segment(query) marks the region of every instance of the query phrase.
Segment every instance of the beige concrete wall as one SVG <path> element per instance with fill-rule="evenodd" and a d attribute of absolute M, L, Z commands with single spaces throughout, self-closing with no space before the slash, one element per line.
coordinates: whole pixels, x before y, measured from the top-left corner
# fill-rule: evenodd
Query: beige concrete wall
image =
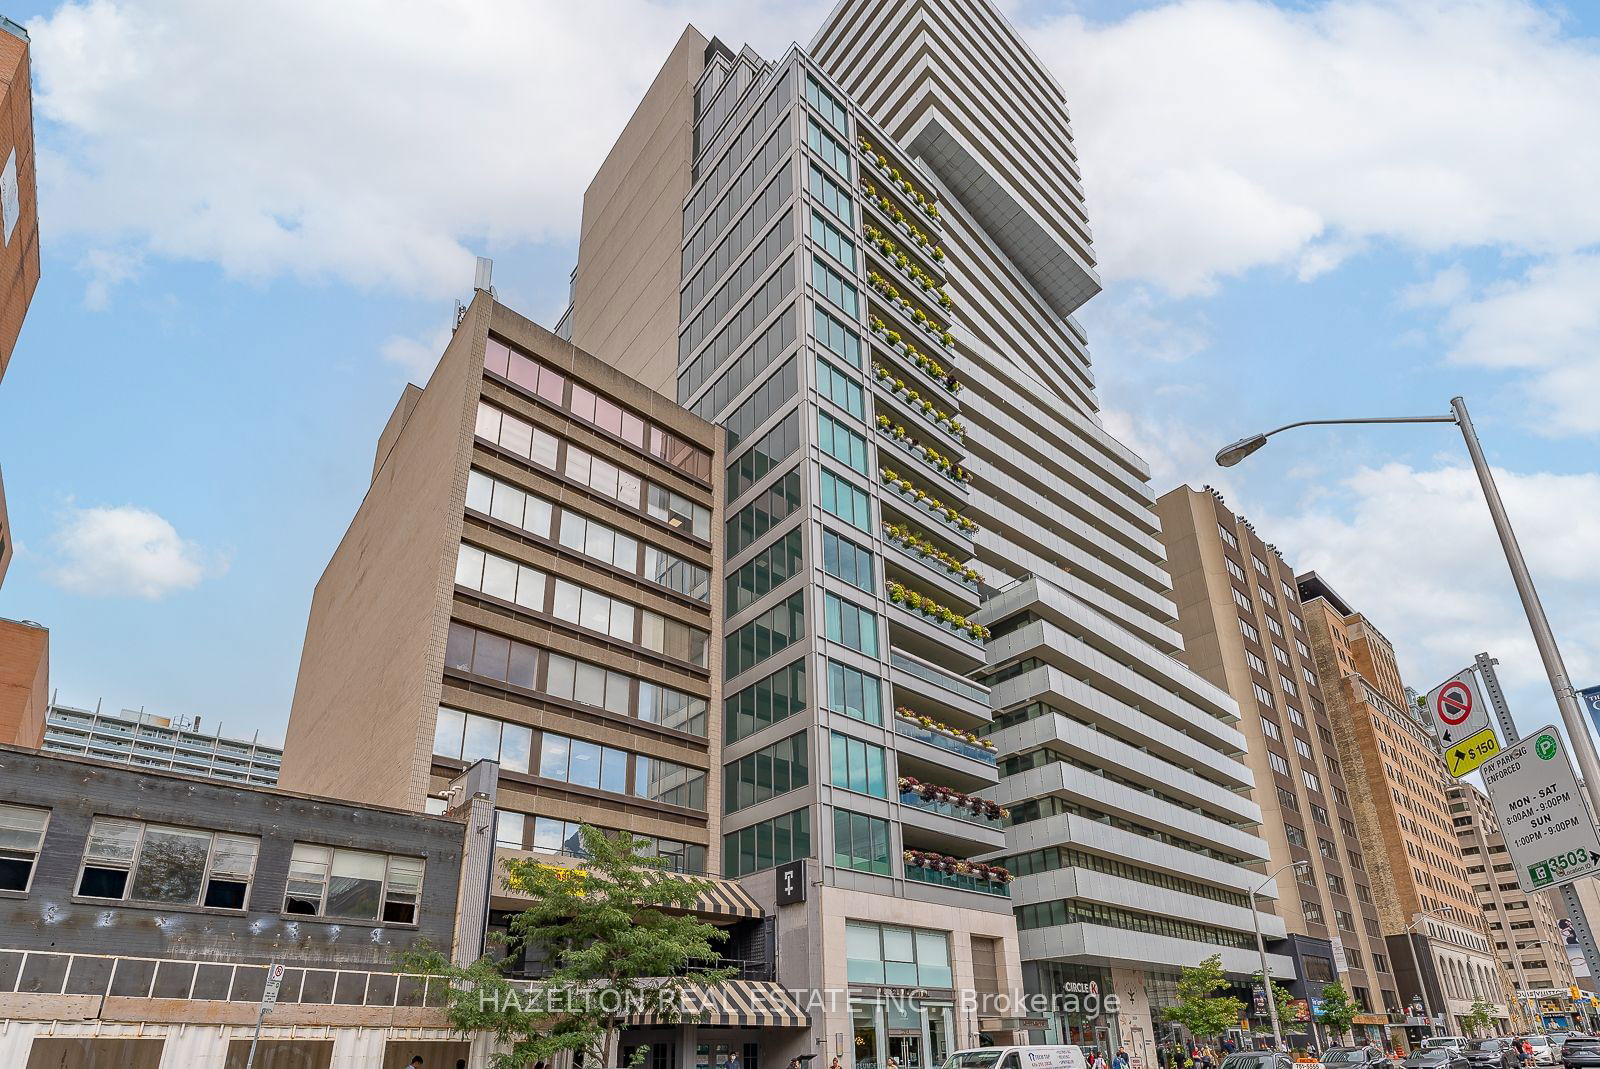
<path fill-rule="evenodd" d="M 36 624 L 0 619 L 0 743 L 38 748 L 42 742 L 48 703 L 49 631 Z"/>
<path fill-rule="evenodd" d="M 409 419 L 422 395 L 422 389 L 414 384 L 407 383 L 379 438 L 375 453 L 372 475 L 375 480 L 395 443 L 401 430 Z"/>
<path fill-rule="evenodd" d="M 392 444 L 353 520 L 318 583 L 311 608 L 287 734 L 281 784 L 286 789 L 418 810 L 429 784 L 433 730 L 440 693 L 457 546 L 462 525 L 467 473 L 492 299 L 479 292 Z"/>
<path fill-rule="evenodd" d="M 695 84 L 704 68 L 705 36 L 687 27 L 585 192 L 578 263 L 573 284 L 572 342 L 660 393 L 675 397 L 683 201 L 690 189 Z"/>

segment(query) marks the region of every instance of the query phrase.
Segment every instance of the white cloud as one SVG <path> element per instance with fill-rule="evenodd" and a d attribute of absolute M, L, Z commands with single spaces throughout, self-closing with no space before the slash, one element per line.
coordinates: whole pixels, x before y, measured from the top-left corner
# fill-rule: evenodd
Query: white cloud
<path fill-rule="evenodd" d="M 1424 690 L 1470 662 L 1475 653 L 1486 649 L 1501 661 L 1501 678 L 1515 690 L 1513 709 L 1525 729 L 1554 717 L 1554 703 L 1475 476 L 1468 466 L 1451 466 L 1428 470 L 1393 464 L 1358 470 L 1339 485 L 1337 496 L 1294 516 L 1256 514 L 1252 516 L 1296 568 L 1318 570 L 1395 644 L 1407 683 Z M 1590 610 L 1600 593 L 1600 474 L 1566 475 L 1494 472 L 1558 639 L 1569 671 L 1577 682 L 1600 682 L 1600 619 Z"/>
<path fill-rule="evenodd" d="M 453 333 L 449 326 L 444 326 L 435 331 L 420 337 L 392 336 L 383 345 L 381 351 L 384 359 L 401 367 L 413 381 L 424 385 L 431 376 Z"/>
<path fill-rule="evenodd" d="M 611 0 L 564 4 L 466 0 L 401 10 L 377 0 L 274 0 L 237 4 L 190 0 L 85 0 L 30 22 L 41 128 L 41 215 L 57 240 L 67 237 L 124 254 L 215 261 L 236 278 L 327 277 L 429 297 L 463 292 L 472 278 L 473 254 L 512 244 L 571 238 L 577 231 L 582 190 L 692 14 L 680 5 Z M 819 23 L 826 9 L 821 0 L 789 5 L 716 0 L 692 9 L 711 31 L 737 42 L 741 33 L 772 54 Z"/>
<path fill-rule="evenodd" d="M 1268 264 L 1315 276 L 1339 250 L 1376 237 L 1428 252 L 1489 244 L 1537 254 L 1564 253 L 1600 241 L 1600 199 L 1592 194 L 1600 156 L 1600 54 L 1580 40 L 1565 37 L 1555 15 L 1518 0 L 1436 0 L 1430 3 L 1337 0 L 1305 9 L 1282 8 L 1257 0 L 1183 0 L 1100 26 L 1071 15 L 1034 27 L 1028 36 L 1065 85 L 1078 135 L 1101 263 L 1108 279 L 1150 279 L 1179 294 L 1209 292 L 1220 279 Z"/>
<path fill-rule="evenodd" d="M 1402 306 L 1410 308 L 1447 307 L 1466 297 L 1471 289 L 1471 279 L 1466 270 L 1459 264 L 1453 264 L 1436 272 L 1432 277 L 1404 289 L 1399 298 Z"/>
<path fill-rule="evenodd" d="M 209 575 L 226 571 L 226 563 L 211 556 L 197 543 L 181 538 L 172 524 L 154 512 L 137 506 L 71 508 L 51 540 L 55 560 L 46 573 L 51 582 L 73 593 L 110 597 L 138 597 L 154 601 L 174 591 L 192 589 Z"/>
<path fill-rule="evenodd" d="M 1562 256 L 1531 267 L 1522 279 L 1496 284 L 1475 299 L 1456 304 L 1445 317 L 1445 331 L 1455 339 L 1448 358 L 1455 364 L 1502 370 L 1513 369 L 1525 373 L 1520 386 L 1534 409 L 1534 428 L 1544 434 L 1596 434 L 1600 429 L 1594 399 L 1600 395 L 1600 266 L 1600 254 Z"/>

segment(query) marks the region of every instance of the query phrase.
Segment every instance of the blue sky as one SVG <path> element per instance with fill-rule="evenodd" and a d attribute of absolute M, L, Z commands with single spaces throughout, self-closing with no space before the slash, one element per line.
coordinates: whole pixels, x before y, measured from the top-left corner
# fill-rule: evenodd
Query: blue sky
<path fill-rule="evenodd" d="M 820 21 L 822 3 L 464 4 L 401 20 L 379 5 L 109 1 L 11 6 L 33 32 L 44 258 L 42 281 L 0 395 L 0 457 L 19 552 L 0 594 L 0 616 L 40 620 L 52 629 L 52 684 L 65 702 L 205 717 L 206 725 L 282 737 L 312 587 L 365 489 L 376 435 L 405 382 L 425 369 L 479 253 L 494 255 L 501 299 L 548 323 L 564 304 L 583 186 L 685 22 L 773 55 Z M 1409 682 L 1425 690 L 1486 647 L 1501 657 L 1519 717 L 1529 729 L 1555 716 L 1456 435 L 1449 427 L 1297 433 L 1227 473 L 1208 463 L 1217 445 L 1264 426 L 1315 416 L 1442 412 L 1455 392 L 1471 403 L 1579 685 L 1600 680 L 1600 469 L 1590 397 L 1600 389 L 1600 11 L 1488 0 L 1438 4 L 1222 2 L 1053 4 L 1029 0 L 1005 6 L 1064 87 L 1071 105 L 1106 288 L 1085 310 L 1107 422 L 1151 459 L 1158 493 L 1182 481 L 1217 484 L 1295 564 L 1321 569 L 1396 642 Z"/>

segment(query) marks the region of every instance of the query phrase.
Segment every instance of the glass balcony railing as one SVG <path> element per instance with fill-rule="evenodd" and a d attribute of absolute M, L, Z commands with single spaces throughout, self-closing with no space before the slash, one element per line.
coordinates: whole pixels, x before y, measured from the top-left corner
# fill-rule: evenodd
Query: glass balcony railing
<path fill-rule="evenodd" d="M 897 734 L 932 744 L 953 753 L 973 759 L 993 766 L 997 764 L 997 756 L 996 752 L 924 727 L 897 717 L 895 721 L 895 730 Z"/>
<path fill-rule="evenodd" d="M 956 803 L 927 800 L 922 798 L 916 791 L 901 792 L 900 800 L 901 804 L 929 812 L 957 819 L 983 827 L 1000 830 L 1005 826 L 1002 818 L 978 813 L 967 807 Z"/>
<path fill-rule="evenodd" d="M 987 688 L 978 685 L 963 677 L 942 670 L 924 661 L 892 649 L 890 656 L 892 666 L 924 680 L 933 683 L 970 699 L 987 704 L 989 692 Z"/>
<path fill-rule="evenodd" d="M 947 873 L 918 866 L 906 865 L 905 870 L 905 877 L 909 880 L 948 887 L 978 893 L 1007 898 L 1011 897 L 1010 887 L 1008 883 L 999 883 L 971 876 Z"/>

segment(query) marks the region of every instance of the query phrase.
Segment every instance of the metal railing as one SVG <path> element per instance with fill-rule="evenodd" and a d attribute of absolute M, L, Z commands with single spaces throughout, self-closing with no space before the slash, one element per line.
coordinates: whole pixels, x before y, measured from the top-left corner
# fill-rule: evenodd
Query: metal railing
<path fill-rule="evenodd" d="M 903 805 L 970 823 L 978 826 L 1000 830 L 1004 828 L 1003 820 L 999 817 L 989 817 L 960 804 L 922 799 L 920 794 L 914 791 L 901 791 L 900 800 Z"/>
<path fill-rule="evenodd" d="M 965 678 L 942 670 L 918 658 L 913 657 L 897 649 L 891 648 L 890 655 L 891 666 L 968 698 L 988 705 L 989 690 Z"/>
<path fill-rule="evenodd" d="M 1006 883 L 997 883 L 971 876 L 946 873 L 924 867 L 909 865 L 905 866 L 905 876 L 909 880 L 1007 898 L 1011 897 L 1010 885 Z"/>
<path fill-rule="evenodd" d="M 997 752 L 988 749 L 905 720 L 896 715 L 894 727 L 897 734 L 932 744 L 953 753 L 973 759 L 993 766 L 997 764 Z"/>

